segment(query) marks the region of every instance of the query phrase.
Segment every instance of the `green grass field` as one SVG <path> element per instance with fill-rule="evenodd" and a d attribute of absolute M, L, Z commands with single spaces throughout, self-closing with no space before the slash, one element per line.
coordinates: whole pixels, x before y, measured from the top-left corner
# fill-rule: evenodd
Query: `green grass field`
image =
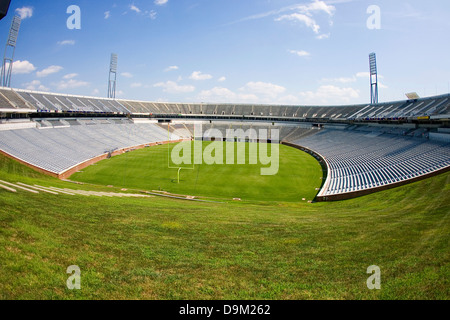
<path fill-rule="evenodd" d="M 104 198 L 30 193 L 21 190 L 15 194 L 0 189 L 0 299 L 450 299 L 450 257 L 449 253 L 450 225 L 450 172 L 417 183 L 342 202 L 310 204 L 290 201 L 202 203 L 156 197 L 145 199 Z M 0 156 L 0 180 L 90 190 L 119 191 L 115 188 L 67 183 L 41 175 L 13 161 Z M 66 287 L 66 268 L 77 264 L 81 270 L 81 290 L 70 291 Z M 368 290 L 366 269 L 370 264 L 381 267 L 381 290 Z"/>
<path fill-rule="evenodd" d="M 163 145 L 139 150 L 104 160 L 83 170 L 83 172 L 74 174 L 71 179 L 77 181 L 99 185 L 111 185 L 142 190 L 161 190 L 176 194 L 206 197 L 216 199 L 226 199 L 241 198 L 242 200 L 291 201 L 313 200 L 317 193 L 316 188 L 320 188 L 322 181 L 322 169 L 319 163 L 311 155 L 290 147 L 280 145 L 280 160 L 278 173 L 274 175 L 261 176 L 261 168 L 270 165 L 249 165 L 249 154 L 250 148 L 248 143 L 244 143 L 246 154 L 246 164 L 237 165 L 237 145 L 235 148 L 233 164 L 226 164 L 226 143 L 223 143 L 223 164 L 180 165 L 185 169 L 181 169 L 179 185 L 177 180 L 178 166 L 171 162 L 168 155 L 175 145 Z M 204 151 L 211 143 L 206 141 L 203 146 Z M 190 148 L 191 142 L 187 142 Z"/>

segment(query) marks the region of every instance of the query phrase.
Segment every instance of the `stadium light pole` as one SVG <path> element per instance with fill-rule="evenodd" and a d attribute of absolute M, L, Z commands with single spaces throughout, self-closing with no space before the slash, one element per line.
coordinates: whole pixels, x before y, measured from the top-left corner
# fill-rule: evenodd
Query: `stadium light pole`
<path fill-rule="evenodd" d="M 4 56 L 1 73 L 1 77 L 0 82 L 3 87 L 11 87 L 11 76 L 13 67 L 14 57 L 18 35 L 21 23 L 21 18 L 18 16 L 14 16 L 11 26 L 7 42 L 5 49 Z"/>
<path fill-rule="evenodd" d="M 378 102 L 378 78 L 377 71 L 376 54 L 372 52 L 369 56 L 370 70 L 371 94 L 371 104 L 377 104 Z"/>
<path fill-rule="evenodd" d="M 107 97 L 110 98 L 115 99 L 116 91 L 117 70 L 118 62 L 118 58 L 117 54 L 112 53 L 111 56 L 108 84 L 108 93 Z"/>

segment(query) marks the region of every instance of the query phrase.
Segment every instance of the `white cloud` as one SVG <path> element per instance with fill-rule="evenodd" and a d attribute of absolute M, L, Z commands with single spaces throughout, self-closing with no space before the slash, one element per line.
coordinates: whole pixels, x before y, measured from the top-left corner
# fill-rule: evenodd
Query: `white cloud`
<path fill-rule="evenodd" d="M 203 101 L 210 102 L 237 102 L 237 94 L 226 88 L 220 87 L 215 87 L 209 90 L 204 90 L 199 93 L 198 98 L 199 99 Z"/>
<path fill-rule="evenodd" d="M 178 93 L 187 93 L 195 91 L 195 87 L 190 85 L 179 85 L 175 82 L 171 81 L 166 81 L 168 82 L 162 82 L 154 84 L 154 87 L 162 87 L 164 92 L 177 94 Z"/>
<path fill-rule="evenodd" d="M 147 17 L 153 20 L 155 20 L 157 16 L 157 12 L 154 10 L 147 11 L 149 10 L 143 11 L 135 5 L 133 4 L 132 4 L 129 6 L 130 10 L 131 10 L 140 15 L 143 16 Z M 127 12 L 122 13 L 125 14 L 127 14 Z"/>
<path fill-rule="evenodd" d="M 131 4 L 130 7 L 131 10 L 136 12 L 137 13 L 141 13 L 141 10 L 133 4 Z"/>
<path fill-rule="evenodd" d="M 317 36 L 316 39 L 320 40 L 327 39 L 330 37 L 330 33 L 326 34 L 322 34 Z"/>
<path fill-rule="evenodd" d="M 356 77 L 361 78 L 369 78 L 370 76 L 370 72 L 358 72 L 356 75 Z M 382 75 L 378 74 L 378 78 L 382 79 L 385 77 Z"/>
<path fill-rule="evenodd" d="M 72 79 L 78 76 L 78 74 L 76 73 L 70 73 L 72 74 L 68 74 L 64 76 L 63 75 L 63 79 L 68 80 L 68 79 Z"/>
<path fill-rule="evenodd" d="M 146 10 L 145 15 L 149 17 L 150 19 L 155 20 L 157 16 L 157 12 L 153 10 L 149 11 L 147 11 Z"/>
<path fill-rule="evenodd" d="M 369 78 L 370 76 L 370 72 L 358 72 L 356 75 L 356 77 L 361 78 Z"/>
<path fill-rule="evenodd" d="M 31 73 L 36 70 L 36 68 L 33 64 L 26 60 L 23 61 L 19 60 L 18 60 L 13 62 L 12 70 L 12 74 L 14 75 L 19 74 L 27 74 Z M 5 67 L 8 68 L 9 68 L 9 63 L 6 63 Z"/>
<path fill-rule="evenodd" d="M 136 82 L 134 83 L 133 83 L 129 86 L 132 88 L 137 88 L 142 87 L 142 83 Z"/>
<path fill-rule="evenodd" d="M 189 78 L 193 80 L 207 80 L 212 78 L 212 75 L 207 74 L 203 74 L 203 73 L 199 71 L 194 71 Z"/>
<path fill-rule="evenodd" d="M 326 82 L 330 82 L 347 83 L 356 82 L 357 78 L 355 77 L 342 77 L 338 78 L 325 78 L 320 81 Z"/>
<path fill-rule="evenodd" d="M 51 66 L 41 71 L 39 71 L 35 74 L 39 77 L 46 77 L 52 74 L 57 73 L 63 69 L 63 67 L 54 65 Z"/>
<path fill-rule="evenodd" d="M 226 77 L 223 76 L 219 78 L 218 81 L 218 82 L 222 82 L 226 81 Z"/>
<path fill-rule="evenodd" d="M 71 79 L 70 80 L 64 81 L 65 80 L 61 81 L 60 82 L 55 84 L 58 90 L 63 90 L 76 88 L 88 86 L 90 84 L 87 82 Z"/>
<path fill-rule="evenodd" d="M 359 79 L 369 79 L 370 77 L 370 72 L 359 72 L 354 75 L 355 76 L 349 77 L 329 78 L 325 78 L 320 81 L 327 82 L 348 83 L 355 82 Z M 383 77 L 382 75 L 378 75 L 378 76 L 381 80 Z"/>
<path fill-rule="evenodd" d="M 21 7 L 23 8 L 18 8 L 15 10 L 16 12 L 20 17 L 23 20 L 27 18 L 31 18 L 33 15 L 33 8 L 31 7 Z"/>
<path fill-rule="evenodd" d="M 270 16 L 279 15 L 282 13 L 287 12 L 297 11 L 304 14 L 310 16 L 314 13 L 320 13 L 321 11 L 331 17 L 337 9 L 333 5 L 328 5 L 323 1 L 319 1 L 315 0 L 307 5 L 292 5 L 280 8 L 281 9 L 274 10 L 246 17 L 230 23 L 232 24 L 245 21 L 265 18 Z M 336 0 L 335 3 L 338 1 L 341 2 L 348 2 L 353 0 Z"/>
<path fill-rule="evenodd" d="M 124 72 L 120 74 L 122 75 L 121 76 L 125 77 L 126 78 L 131 78 L 134 76 L 130 73 L 128 72 Z"/>
<path fill-rule="evenodd" d="M 98 89 L 94 89 L 91 94 L 93 96 L 98 96 L 100 92 Z"/>
<path fill-rule="evenodd" d="M 238 95 L 239 100 L 236 102 L 245 103 L 261 103 L 261 101 L 259 97 L 257 95 L 248 93 L 243 93 Z"/>
<path fill-rule="evenodd" d="M 64 41 L 60 41 L 59 40 L 58 45 L 75 45 L 76 41 L 75 43 L 75 40 L 62 40 Z"/>
<path fill-rule="evenodd" d="M 284 8 L 278 11 L 278 13 L 285 11 L 294 11 L 294 13 L 286 14 L 282 15 L 275 19 L 275 21 L 281 21 L 285 20 L 294 21 L 300 22 L 304 24 L 309 28 L 313 30 L 314 33 L 319 34 L 320 30 L 320 27 L 313 16 L 320 13 L 325 14 L 330 18 L 329 25 L 332 26 L 333 24 L 331 17 L 335 14 L 336 9 L 333 5 L 329 5 L 323 1 L 319 0 L 315 0 L 307 5 L 302 4 Z M 322 34 L 317 36 L 318 39 L 324 39 L 330 36 Z"/>
<path fill-rule="evenodd" d="M 245 86 L 239 89 L 239 92 L 234 92 L 228 88 L 220 87 L 215 87 L 209 90 L 202 90 L 196 98 L 202 101 L 212 102 L 239 103 L 274 103 L 280 95 L 286 91 L 285 88 L 274 84 L 262 82 L 248 82 Z M 289 99 L 292 100 L 292 96 L 285 99 Z"/>
<path fill-rule="evenodd" d="M 384 89 L 388 89 L 389 87 L 383 83 L 382 82 L 378 82 L 378 84 L 379 88 Z"/>
<path fill-rule="evenodd" d="M 256 82 L 251 82 L 239 90 L 239 92 L 234 92 L 226 87 L 215 87 L 211 89 L 202 91 L 198 94 L 197 99 L 204 102 L 231 103 L 266 103 L 295 104 L 299 102 L 299 98 L 291 95 L 280 97 L 278 95 L 286 90 L 282 87 L 268 83 Z"/>
<path fill-rule="evenodd" d="M 177 70 L 180 68 L 177 66 L 170 66 L 168 67 L 163 71 L 167 72 Z"/>
<path fill-rule="evenodd" d="M 325 85 L 320 87 L 315 91 L 308 91 L 300 92 L 300 96 L 304 99 L 306 103 L 311 104 L 328 104 L 349 103 L 353 99 L 359 98 L 359 91 L 349 87 L 347 88 L 343 88 L 332 85 Z"/>
<path fill-rule="evenodd" d="M 260 101 L 257 95 L 249 93 L 236 93 L 227 88 L 221 87 L 215 87 L 209 90 L 205 90 L 201 91 L 197 97 L 198 100 L 205 102 L 228 103 L 259 103 Z"/>
<path fill-rule="evenodd" d="M 164 5 L 164 4 L 168 3 L 168 0 L 156 0 L 153 2 L 157 5 Z"/>
<path fill-rule="evenodd" d="M 289 50 L 290 53 L 297 55 L 300 57 L 303 57 L 310 56 L 310 53 L 306 51 L 302 50 L 298 51 L 294 50 Z"/>
<path fill-rule="evenodd" d="M 111 12 L 110 11 L 106 11 L 105 13 L 104 11 L 104 19 L 109 19 L 111 15 Z"/>
<path fill-rule="evenodd" d="M 270 83 L 260 82 L 248 82 L 245 86 L 239 89 L 242 92 L 244 92 L 257 95 L 266 98 L 275 99 L 279 95 L 285 92 L 287 90 L 284 87 Z"/>
<path fill-rule="evenodd" d="M 153 20 L 155 20 L 158 13 L 154 10 L 150 10 L 150 11 L 147 10 L 143 11 L 139 8 L 138 8 L 134 3 L 129 5 L 130 10 L 135 12 L 139 15 L 145 17 L 147 17 Z M 124 15 L 128 13 L 126 10 L 123 14 Z M 106 12 L 105 15 L 105 19 L 107 19 L 106 16 Z M 109 14 L 108 17 L 109 19 Z"/>
<path fill-rule="evenodd" d="M 310 14 L 313 12 L 324 12 L 330 16 L 334 15 L 336 9 L 333 5 L 328 5 L 323 1 L 317 0 L 313 0 L 315 1 L 311 3 L 306 5 L 299 5 L 297 8 L 302 12 L 306 12 L 304 13 Z"/>
<path fill-rule="evenodd" d="M 312 29 L 314 33 L 318 34 L 320 30 L 320 26 L 317 24 L 315 20 L 308 16 L 304 14 L 300 13 L 292 13 L 294 14 L 287 15 L 283 15 L 276 19 L 274 21 L 291 20 L 302 22 L 308 27 Z"/>
<path fill-rule="evenodd" d="M 343 77 L 335 79 L 337 82 L 344 83 L 348 83 L 355 82 L 356 80 L 356 78 L 354 77 L 349 78 Z"/>
<path fill-rule="evenodd" d="M 35 91 L 50 91 L 50 89 L 46 87 L 38 80 L 34 80 L 32 81 L 24 84 L 25 89 Z"/>
<path fill-rule="evenodd" d="M 277 101 L 278 104 L 282 104 L 291 105 L 299 104 L 300 103 L 300 99 L 296 96 L 292 95 L 285 95 L 287 96 L 280 97 Z"/>

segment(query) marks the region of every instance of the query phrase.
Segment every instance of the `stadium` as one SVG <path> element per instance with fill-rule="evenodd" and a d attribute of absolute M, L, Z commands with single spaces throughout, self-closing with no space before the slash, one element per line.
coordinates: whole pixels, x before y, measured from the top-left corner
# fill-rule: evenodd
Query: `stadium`
<path fill-rule="evenodd" d="M 288 300 L 313 299 L 449 299 L 449 242 L 450 93 L 423 97 L 413 94 L 402 100 L 378 102 L 376 54 L 370 54 L 371 103 L 317 105 L 250 103 L 176 103 L 116 98 L 117 55 L 111 55 L 108 98 L 11 87 L 7 64 L 3 64 L 0 106 L 0 299 L 265 299 Z M 174 160 L 175 150 L 181 146 L 190 151 L 195 145 L 215 159 L 211 163 L 188 161 L 182 164 Z M 368 290 L 368 266 L 379 266 L 382 276 L 381 289 Z M 264 151 L 266 156 L 279 153 L 275 174 L 261 175 L 273 163 L 251 160 L 253 155 L 262 157 Z M 68 286 L 69 266 L 77 266 L 81 272 L 81 289 Z M 235 160 L 232 165 L 224 164 L 224 158 Z M 239 150 L 244 151 L 240 163 L 238 159 Z M 189 160 L 196 155 L 182 153 Z M 16 38 L 8 42 L 14 49 Z"/>

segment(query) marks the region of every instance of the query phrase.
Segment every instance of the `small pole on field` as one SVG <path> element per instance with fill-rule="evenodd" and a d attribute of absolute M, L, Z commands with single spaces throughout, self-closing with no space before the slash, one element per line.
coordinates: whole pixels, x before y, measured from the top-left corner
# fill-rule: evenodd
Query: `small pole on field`
<path fill-rule="evenodd" d="M 178 185 L 180 182 L 180 172 L 182 168 L 180 167 L 178 170 Z"/>

